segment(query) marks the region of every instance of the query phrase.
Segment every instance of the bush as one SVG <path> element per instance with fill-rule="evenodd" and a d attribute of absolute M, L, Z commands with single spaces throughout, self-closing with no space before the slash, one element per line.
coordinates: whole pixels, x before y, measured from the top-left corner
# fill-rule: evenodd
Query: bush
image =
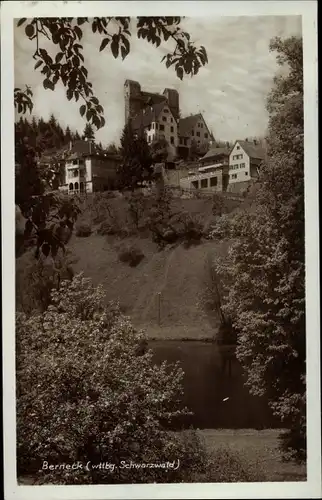
<path fill-rule="evenodd" d="M 82 222 L 76 225 L 76 236 L 81 237 L 87 237 L 91 235 L 92 231 L 90 224 L 83 222 Z"/>
<path fill-rule="evenodd" d="M 213 197 L 213 202 L 212 211 L 214 216 L 220 216 L 223 214 L 224 206 L 224 201 L 223 196 L 218 193 L 215 193 Z"/>
<path fill-rule="evenodd" d="M 28 315 L 38 312 L 44 312 L 50 303 L 52 289 L 58 287 L 61 280 L 72 279 L 74 274 L 72 266 L 75 261 L 68 249 L 65 253 L 59 252 L 55 259 L 49 258 L 46 259 L 41 256 L 40 260 L 35 259 L 31 251 L 27 252 L 22 256 L 16 260 L 16 310 L 24 313 Z"/>
<path fill-rule="evenodd" d="M 213 240 L 213 239 L 218 240 L 226 239 L 231 237 L 232 233 L 232 229 L 234 225 L 234 223 L 228 215 L 225 214 L 220 217 L 217 217 L 214 223 L 212 223 L 208 231 L 207 238 Z"/>
<path fill-rule="evenodd" d="M 131 221 L 134 225 L 138 231 L 142 225 L 142 222 L 145 222 L 147 209 L 147 200 L 145 196 L 140 192 L 132 192 L 127 198 L 128 210 L 130 217 Z M 143 223 L 143 228 L 145 225 Z"/>
<path fill-rule="evenodd" d="M 135 267 L 143 260 L 144 256 L 143 252 L 137 247 L 132 245 L 121 249 L 119 253 L 119 260 L 124 263 L 128 263 L 131 267 Z"/>
<path fill-rule="evenodd" d="M 35 475 L 39 482 L 48 482 L 62 484 L 105 484 L 152 482 L 171 482 L 189 480 L 197 464 L 201 470 L 206 457 L 203 446 L 196 436 L 193 440 L 177 438 L 163 428 L 161 422 L 173 422 L 187 413 L 181 406 L 183 373 L 177 364 L 163 363 L 159 366 L 154 365 L 152 351 L 144 348 L 145 340 L 143 333 L 135 330 L 114 304 L 106 305 L 102 287 L 93 287 L 90 281 L 78 275 L 71 282 L 63 281 L 58 291 L 53 291 L 51 304 L 45 312 L 28 318 L 23 314 L 17 314 L 16 322 L 17 394 L 17 456 L 18 474 L 26 473 Z M 154 464 L 181 459 L 183 464 L 179 469 L 146 468 L 117 468 L 112 473 L 106 469 L 85 468 L 86 463 L 96 464 L 105 463 L 121 465 L 121 461 Z M 85 466 L 77 471 L 57 470 L 51 474 L 41 469 L 44 461 L 50 464 L 81 462 Z M 191 458 L 191 448 L 195 452 Z"/>
<path fill-rule="evenodd" d="M 111 220 L 106 220 L 100 224 L 99 228 L 97 230 L 97 234 L 104 236 L 108 236 L 109 235 L 114 236 L 125 237 L 129 236 L 131 232 L 126 225 L 123 225 L 119 223 L 118 219 L 113 219 Z"/>

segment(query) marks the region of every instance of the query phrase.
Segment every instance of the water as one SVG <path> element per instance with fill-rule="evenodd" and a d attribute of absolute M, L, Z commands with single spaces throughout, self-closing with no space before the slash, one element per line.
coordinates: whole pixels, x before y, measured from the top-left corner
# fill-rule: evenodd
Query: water
<path fill-rule="evenodd" d="M 248 390 L 244 385 L 244 378 L 241 366 L 234 356 L 228 361 L 223 353 L 224 349 L 213 343 L 198 341 L 185 341 L 160 340 L 150 342 L 150 346 L 154 352 L 155 363 L 160 363 L 165 360 L 172 362 L 179 361 L 185 373 L 184 382 L 184 396 L 183 403 L 194 412 L 194 416 L 185 420 L 184 424 L 200 428 L 227 428 L 231 429 L 252 428 L 258 429 L 278 427 L 278 423 L 272 416 L 267 404 L 266 399 L 250 395 Z"/>

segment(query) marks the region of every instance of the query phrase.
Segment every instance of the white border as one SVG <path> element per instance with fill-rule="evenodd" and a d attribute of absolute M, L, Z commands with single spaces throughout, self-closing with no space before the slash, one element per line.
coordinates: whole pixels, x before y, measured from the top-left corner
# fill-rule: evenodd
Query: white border
<path fill-rule="evenodd" d="M 1 150 L 2 186 L 2 225 L 3 327 L 4 425 L 5 499 L 73 499 L 77 500 L 90 499 L 201 498 L 321 498 L 321 469 L 320 380 L 319 373 L 320 365 L 319 276 L 318 173 L 317 60 L 317 3 L 313 1 L 230 1 L 150 2 L 146 1 L 70 2 L 18 2 L 6 1 L 1 6 L 1 96 L 2 146 Z M 78 16 L 88 17 L 110 15 L 164 15 L 182 15 L 196 17 L 230 15 L 236 16 L 275 15 L 302 15 L 304 58 L 305 133 L 305 166 L 306 269 L 307 325 L 307 351 L 308 471 L 307 482 L 235 484 L 201 484 L 82 486 L 17 486 L 16 479 L 15 426 L 15 351 L 14 316 L 15 312 L 14 289 L 15 283 L 14 237 L 15 217 L 14 194 L 14 111 L 12 95 L 14 84 L 13 45 L 13 18 L 41 16 L 74 16 L 76 8 Z"/>

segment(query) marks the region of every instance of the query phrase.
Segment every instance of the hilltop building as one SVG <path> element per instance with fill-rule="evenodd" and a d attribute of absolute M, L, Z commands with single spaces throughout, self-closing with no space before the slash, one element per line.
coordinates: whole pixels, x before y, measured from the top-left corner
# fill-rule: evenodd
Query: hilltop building
<path fill-rule="evenodd" d="M 250 181 L 249 180 L 258 178 L 260 165 L 265 157 L 265 152 L 262 146 L 255 141 L 250 141 L 246 140 L 237 140 L 230 152 L 229 159 L 229 183 L 231 184 Z"/>
<path fill-rule="evenodd" d="M 149 143 L 162 138 L 166 139 L 169 145 L 169 156 L 171 161 L 176 157 L 187 158 L 194 144 L 197 152 L 205 153 L 214 140 L 212 135 L 201 113 L 184 118 L 180 118 L 179 94 L 177 90 L 166 88 L 161 94 L 142 91 L 140 84 L 136 81 L 126 80 L 124 86 L 125 110 L 125 122 L 131 121 L 133 128 L 136 132 L 145 134 Z"/>
<path fill-rule="evenodd" d="M 45 152 L 42 156 L 39 161 L 40 166 L 45 167 L 50 171 L 55 172 L 55 165 L 60 167 L 59 189 L 70 194 L 80 194 L 113 189 L 115 182 L 117 168 L 121 161 L 118 156 L 106 153 L 95 145 L 92 141 L 80 140 L 72 142 L 58 150 Z"/>
<path fill-rule="evenodd" d="M 220 148 L 213 148 L 206 153 L 206 155 L 199 160 L 198 168 L 188 172 L 188 176 L 180 180 L 180 187 L 184 189 L 203 189 L 211 191 L 226 191 L 229 183 L 229 156 L 230 150 L 227 148 Z"/>

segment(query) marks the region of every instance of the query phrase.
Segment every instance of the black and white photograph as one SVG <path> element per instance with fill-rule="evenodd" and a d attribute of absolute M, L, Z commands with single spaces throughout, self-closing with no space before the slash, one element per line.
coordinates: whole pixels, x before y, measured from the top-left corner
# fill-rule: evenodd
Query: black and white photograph
<path fill-rule="evenodd" d="M 256 498 L 317 498 L 321 496 L 319 355 L 317 55 L 317 2 L 8 2 L 2 5 L 2 123 L 2 157 L 4 413 L 6 500 L 32 498 Z"/>

